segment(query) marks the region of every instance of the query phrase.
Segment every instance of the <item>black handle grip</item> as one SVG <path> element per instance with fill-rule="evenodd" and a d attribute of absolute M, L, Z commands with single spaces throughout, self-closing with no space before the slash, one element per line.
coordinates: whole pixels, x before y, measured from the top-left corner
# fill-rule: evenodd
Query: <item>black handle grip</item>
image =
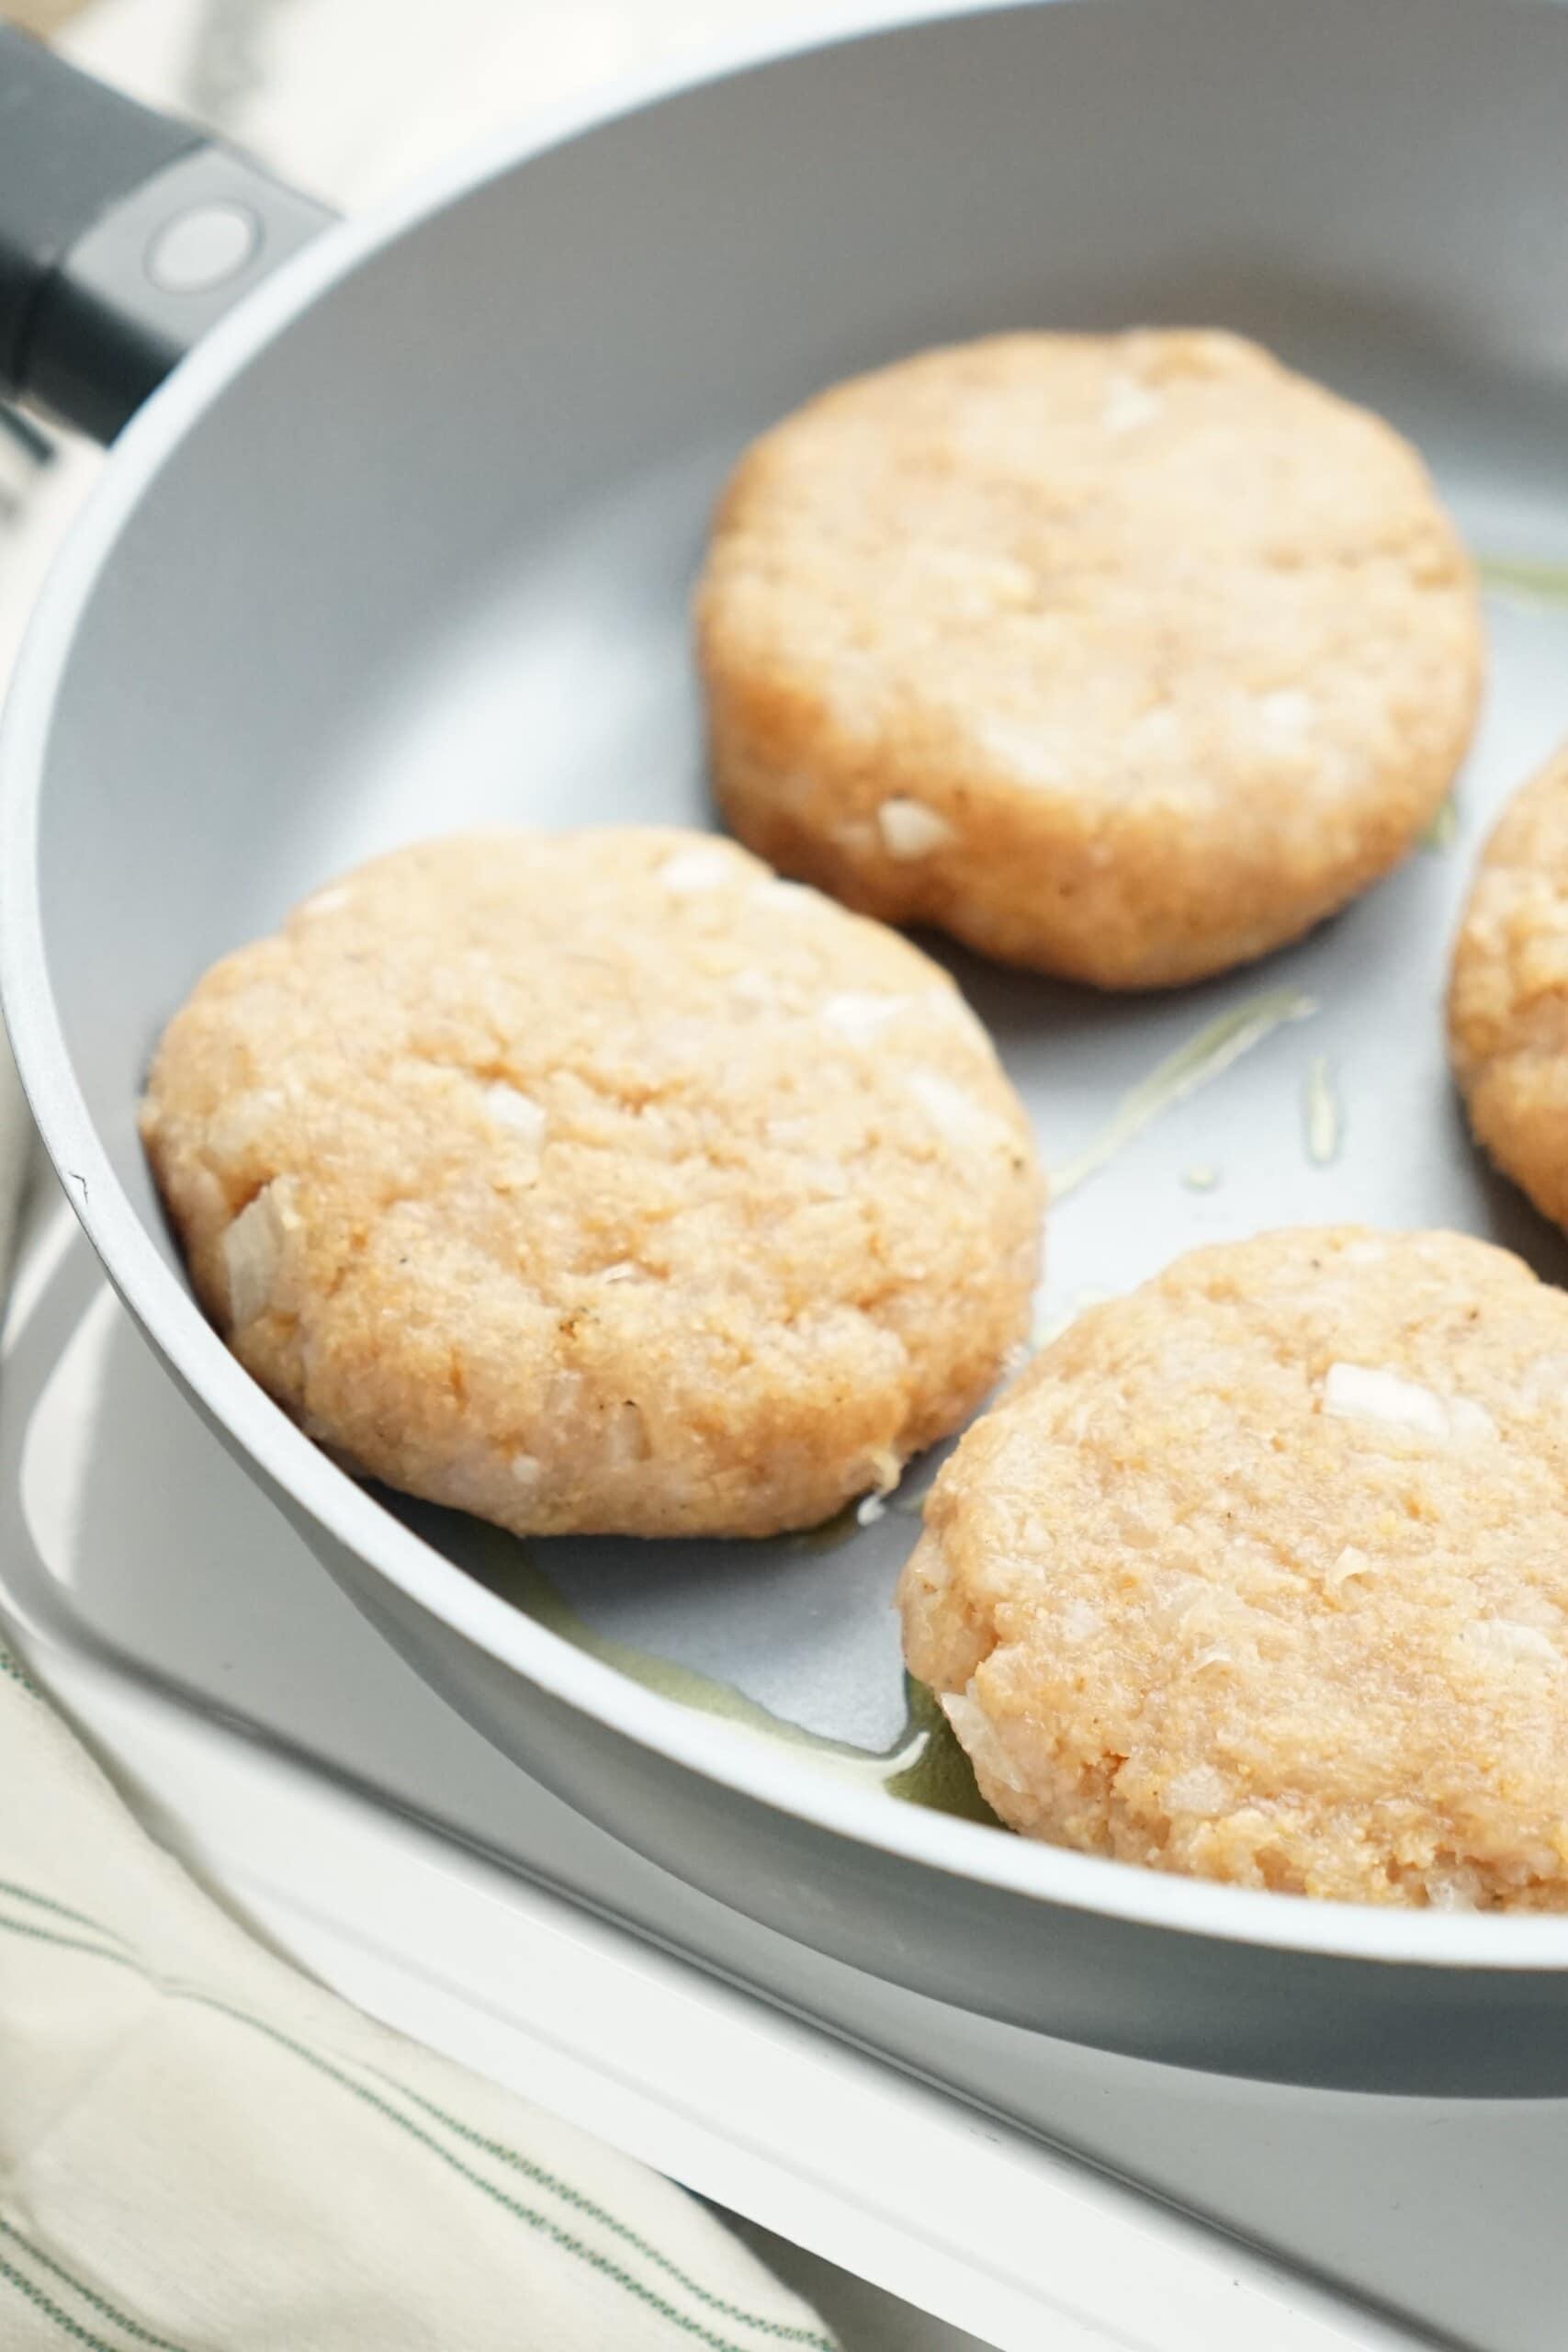
<path fill-rule="evenodd" d="M 0 394 L 27 398 L 104 440 L 110 437 L 210 323 L 333 218 L 326 209 L 278 183 L 244 155 L 211 142 L 197 126 L 160 116 L 93 81 L 17 30 L 0 25 Z"/>

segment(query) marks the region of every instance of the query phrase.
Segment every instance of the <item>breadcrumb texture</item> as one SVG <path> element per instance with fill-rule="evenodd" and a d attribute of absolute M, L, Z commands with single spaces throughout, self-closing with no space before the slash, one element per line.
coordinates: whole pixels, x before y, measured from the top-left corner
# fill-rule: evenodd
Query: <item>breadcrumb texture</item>
<path fill-rule="evenodd" d="M 733 829 L 774 864 L 887 921 L 937 924 L 999 959 L 1122 989 L 1177 983 L 1247 960 L 1300 933 L 1392 868 L 1438 808 L 1470 740 L 1482 677 L 1483 627 L 1473 571 L 1415 451 L 1390 427 L 1227 333 L 1140 331 L 1105 337 L 1019 333 L 927 353 L 827 391 L 759 440 L 742 459 L 720 504 L 695 611 L 716 789 Z"/>
<path fill-rule="evenodd" d="M 1568 744 L 1512 798 L 1483 853 L 1453 952 L 1449 1003 L 1450 1055 L 1475 1134 L 1497 1164 L 1547 1216 L 1568 1227 Z"/>
<path fill-rule="evenodd" d="M 390 855 L 307 901 L 280 933 L 235 953 L 207 974 L 160 1044 L 141 1113 L 145 1144 L 203 1304 L 244 1364 L 304 1426 L 363 1473 L 521 1532 L 762 1533 L 818 1521 L 973 1412 L 1024 1331 L 1037 1258 L 1043 1189 L 1027 1122 L 986 1037 L 948 978 L 910 945 L 706 835 L 637 830 L 453 838 Z"/>
<path fill-rule="evenodd" d="M 1037 1358 L 1010 1395 L 971 1430 L 934 1487 L 899 1593 L 910 1669 L 938 1690 L 991 1805 L 1013 1828 L 1065 1847 L 1235 1884 L 1381 1904 L 1555 1911 L 1568 1907 L 1568 1299 L 1501 1249 L 1450 1233 L 1384 1234 L 1341 1227 L 1283 1232 L 1191 1253 L 1132 1295 L 1087 1313 Z"/>

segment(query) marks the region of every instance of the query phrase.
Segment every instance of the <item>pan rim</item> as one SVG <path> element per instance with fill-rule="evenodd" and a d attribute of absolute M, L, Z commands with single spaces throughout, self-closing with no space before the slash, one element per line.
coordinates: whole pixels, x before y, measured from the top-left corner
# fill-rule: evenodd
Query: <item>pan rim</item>
<path fill-rule="evenodd" d="M 226 319 L 131 421 L 55 562 L 31 618 L 0 725 L 0 988 L 17 1060 L 39 1130 L 74 1211 L 113 1283 L 164 1359 L 275 1491 L 298 1503 L 324 1532 L 420 1611 L 518 1677 L 682 1769 L 811 1828 L 1010 1896 L 1160 1931 L 1327 1960 L 1508 1974 L 1568 1969 L 1568 1918 L 1415 1911 L 1235 1888 L 1051 1847 L 887 1800 L 638 1686 L 527 1618 L 412 1533 L 330 1461 L 239 1366 L 161 1253 L 113 1171 L 71 1064 L 51 983 L 37 870 L 39 818 L 54 706 L 72 660 L 78 623 L 142 496 L 197 422 L 276 335 L 369 256 L 434 214 L 561 144 L 666 100 L 795 56 L 969 15 L 1010 16 L 1058 0 L 905 0 L 856 20 L 789 26 L 569 106 L 423 175 L 393 198 L 326 232 Z M 1559 0 L 1511 0 L 1516 14 L 1568 16 Z M 1468 13 L 1480 0 L 1448 0 Z"/>

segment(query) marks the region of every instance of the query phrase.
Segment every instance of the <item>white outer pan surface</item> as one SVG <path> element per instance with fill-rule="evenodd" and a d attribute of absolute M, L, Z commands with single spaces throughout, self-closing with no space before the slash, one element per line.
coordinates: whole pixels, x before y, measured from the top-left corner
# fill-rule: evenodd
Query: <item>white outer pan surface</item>
<path fill-rule="evenodd" d="M 1415 435 L 1479 551 L 1568 560 L 1568 7 L 1523 0 L 1063 0 L 927 22 L 739 71 L 454 174 L 389 216 L 333 232 L 227 322 L 133 422 L 37 616 L 1 738 L 0 924 L 7 1017 L 51 1153 L 108 1270 L 177 1378 L 366 1610 L 452 1702 L 579 1808 L 679 1874 L 807 1942 L 941 1998 L 1059 2035 L 1187 2064 L 1345 2086 L 1521 2096 L 1568 2092 L 1568 1921 L 1350 1909 L 1188 1883 L 1048 1849 L 902 1803 L 655 1694 L 549 1634 L 467 1568 L 495 1552 L 460 1521 L 392 1510 L 339 1474 L 243 1375 L 195 1308 L 163 1227 L 134 1132 L 135 1098 L 152 1042 L 200 969 L 345 864 L 405 839 L 470 823 L 708 820 L 685 608 L 711 497 L 739 444 L 816 386 L 927 342 L 1008 325 L 1210 322 L 1253 333 Z M 1568 727 L 1568 615 L 1497 606 L 1489 712 L 1461 792 L 1460 833 L 1302 947 L 1254 972 L 1150 1003 L 1116 1002 L 954 963 L 1038 1118 L 1048 1159 L 1069 1159 L 1148 1069 L 1212 1020 L 1280 988 L 1318 1001 L 1111 1162 L 1054 1218 L 1050 1252 L 1059 1296 L 1127 1286 L 1191 1243 L 1300 1219 L 1454 1225 L 1497 1237 L 1559 1275 L 1568 1257 L 1470 1150 L 1443 1072 L 1439 1009 L 1448 933 L 1488 810 Z M 537 1556 L 599 1630 L 731 1679 L 783 1715 L 875 1746 L 900 1707 L 891 1583 L 916 1522 L 894 1513 L 838 1551 L 571 1544 Z M 1331 1163 L 1303 1148 L 1303 1080 L 1314 1056 L 1331 1064 L 1345 1123 Z M 1198 1161 L 1223 1172 L 1212 1193 L 1179 1181 Z"/>

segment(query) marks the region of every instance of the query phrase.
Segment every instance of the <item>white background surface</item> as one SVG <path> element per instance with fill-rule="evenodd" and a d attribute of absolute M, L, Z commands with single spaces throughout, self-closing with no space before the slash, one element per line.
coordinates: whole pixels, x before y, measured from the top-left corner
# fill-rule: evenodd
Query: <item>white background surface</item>
<path fill-rule="evenodd" d="M 367 200 L 462 139 L 657 58 L 780 12 L 738 0 L 723 5 L 539 5 L 539 0 L 450 0 L 440 9 L 373 0 L 107 0 L 74 28 L 76 51 L 114 77 L 214 114 L 289 172 L 345 205 Z M 483 2001 L 458 2003 L 390 1961 L 374 1936 L 356 1944 L 284 1872 L 239 1855 L 235 1838 L 288 1840 L 262 1784 L 224 1811 L 216 1765 L 202 1797 L 212 1810 L 185 1822 L 183 1834 L 207 1845 L 209 1863 L 294 1951 L 363 1999 L 500 2072 L 513 2028 L 503 2017 L 483 2025 Z M 932 2222 L 951 2230 L 980 2168 L 959 2162 L 933 2192 L 912 2163 L 898 2230 L 879 2245 L 878 2274 L 905 2283 L 978 2323 L 985 2286 L 942 2271 L 941 2248 L 919 2245 L 920 2197 L 931 2199 Z M 26 541 L 0 554 L 0 627 L 16 625 L 52 535 L 96 462 L 81 452 L 44 484 Z M 994 2341 L 1048 2347 L 1092 2341 L 1174 2345 L 1174 2334 L 1085 2333 L 1083 2324 L 997 2300 Z M 1377 2328 L 1329 2336 L 1260 2319 L 1256 2307 L 1233 2325 L 1214 2312 L 1206 2329 L 1179 2340 L 1257 2352 L 1282 2352 L 1286 2343 L 1387 2340 Z M 635 2135 L 618 2092 L 593 2091 L 588 2068 L 556 2052 L 561 2099 L 604 2098 L 596 2128 Z M 105 1695 L 100 1727 L 147 1770 L 166 1730 L 132 1709 L 115 1720 Z M 391 1890 L 379 1894 L 345 1861 L 344 1884 L 358 1887 L 366 1917 L 395 1921 Z M 1509 2214 L 1500 2217 L 1496 2256 L 1505 2277 L 1529 2253 Z M 924 2347 L 908 2318 L 896 2313 L 882 2330 L 886 2343 Z M 776 2179 L 753 2190 L 758 2207 L 781 2217 L 784 2195 Z M 1281 2121 L 1276 2162 L 1281 2182 L 1292 2177 L 1289 2133 Z M 1043 2188 L 1033 2199 L 1036 2235 L 1046 2247 Z M 1412 2194 L 1423 2187 L 1414 2132 L 1408 2152 Z M 1303 2179 L 1303 2228 L 1313 2218 L 1312 2182 Z M 1541 2318 L 1540 2352 L 1553 2352 L 1552 2322 Z M 858 2245 L 870 2248 L 874 2224 L 861 2216 Z M 843 2129 L 841 2115 L 818 2118 L 829 2136 Z M 1126 2240 L 1122 2268 L 1135 2264 L 1135 2246 Z M 1018 2191 L 1028 2206 L 1027 2171 Z M 530 2069 L 547 2062 L 532 2049 Z"/>

